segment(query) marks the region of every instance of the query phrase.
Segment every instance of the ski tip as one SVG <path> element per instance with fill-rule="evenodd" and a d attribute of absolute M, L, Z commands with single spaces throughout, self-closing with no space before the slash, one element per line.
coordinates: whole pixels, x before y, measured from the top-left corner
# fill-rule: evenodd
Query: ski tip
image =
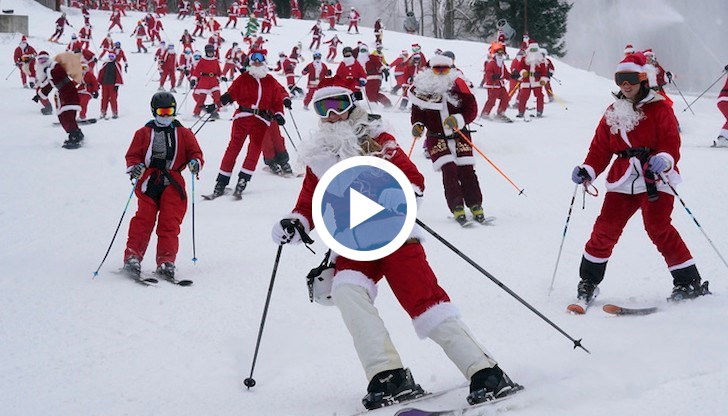
<path fill-rule="evenodd" d="M 585 308 L 581 305 L 575 304 L 571 304 L 567 306 L 567 311 L 572 313 L 575 314 L 582 315 L 586 313 L 586 312 Z"/>
<path fill-rule="evenodd" d="M 604 312 L 611 314 L 617 315 L 622 313 L 622 308 L 616 305 L 611 304 L 607 304 L 602 307 L 602 308 Z"/>

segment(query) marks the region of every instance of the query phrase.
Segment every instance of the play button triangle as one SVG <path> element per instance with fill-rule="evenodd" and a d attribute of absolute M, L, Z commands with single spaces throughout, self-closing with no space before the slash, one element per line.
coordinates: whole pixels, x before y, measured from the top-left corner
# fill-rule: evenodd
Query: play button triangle
<path fill-rule="evenodd" d="M 378 204 L 354 189 L 350 189 L 350 223 L 349 228 L 352 229 L 381 211 L 385 208 Z"/>

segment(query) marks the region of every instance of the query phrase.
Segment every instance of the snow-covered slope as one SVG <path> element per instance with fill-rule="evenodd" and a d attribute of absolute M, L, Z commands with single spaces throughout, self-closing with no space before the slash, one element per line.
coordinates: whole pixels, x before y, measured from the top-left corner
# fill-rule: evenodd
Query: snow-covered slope
<path fill-rule="evenodd" d="M 148 102 L 157 84 L 146 85 L 152 55 L 129 54 L 130 68 L 120 92 L 120 119 L 82 127 L 87 138 L 84 148 L 73 152 L 59 148 L 66 135 L 30 99 L 33 92 L 20 88 L 16 73 L 0 85 L 3 138 L 0 142 L 0 262 L 4 269 L 0 284 L 0 415 L 345 415 L 360 410 L 367 383 L 337 309 L 308 304 L 304 275 L 321 260 L 300 246 L 284 247 L 255 373 L 258 386 L 246 392 L 241 381 L 248 376 L 276 249 L 269 236 L 272 224 L 291 209 L 302 180 L 276 177 L 259 170 L 240 201 L 201 202 L 198 194 L 211 192 L 231 126 L 224 120 L 206 125 L 198 134 L 207 162 L 195 189 L 197 266 L 192 264 L 191 209 L 183 223 L 177 273 L 195 280 L 194 287 L 182 288 L 162 282 L 158 288 L 140 287 L 114 273 L 121 265 L 128 222 L 137 204 L 133 200 L 107 262 L 96 279 L 91 278 L 108 245 L 131 190 L 123 159 L 133 131 L 149 119 Z M 486 213 L 498 217 L 496 226 L 462 229 L 447 218 L 440 177 L 418 150 L 413 158 L 427 178 L 427 197 L 419 217 L 591 350 L 587 355 L 432 238 L 426 244 L 430 262 L 469 325 L 513 378 L 527 387 L 523 393 L 482 412 L 489 415 L 507 409 L 512 415 L 724 415 L 728 409 L 728 341 L 727 270 L 688 215 L 676 202 L 674 220 L 716 295 L 672 307 L 664 303 L 672 285 L 669 273 L 635 217 L 629 224 L 614 254 L 602 291 L 602 302 L 661 306 L 661 313 L 636 319 L 607 317 L 598 307 L 582 318 L 565 314 L 565 305 L 574 298 L 579 258 L 603 199 L 587 197 L 584 211 L 580 197 L 573 212 L 553 295 L 547 296 L 573 186 L 569 178 L 572 167 L 581 162 L 614 85 L 607 79 L 555 62 L 561 84 L 553 87 L 564 104 L 548 103 L 543 120 L 508 125 L 485 122 L 475 135 L 476 144 L 528 194 L 522 197 L 481 158 L 477 166 L 485 196 Z M 696 117 L 675 106 L 683 131 L 682 171 L 685 181 L 679 191 L 719 250 L 728 255 L 726 151 L 707 148 L 723 121 L 711 100 L 701 100 L 695 105 Z M 463 383 L 463 378 L 434 343 L 420 340 L 384 281 L 376 302 L 407 365 L 424 388 L 434 391 Z M 388 60 L 418 41 L 428 56 L 437 48 L 454 50 L 458 65 L 478 84 L 486 47 L 477 43 L 435 40 L 388 32 L 384 37 Z M 5 0 L 2 7 L 29 14 L 32 46 L 59 53 L 61 46 L 47 43 L 56 14 L 28 0 Z M 268 51 L 289 51 L 293 41 L 310 42 L 306 34 L 313 22 L 282 20 L 269 38 Z M 411 144 L 408 113 L 382 112 L 405 149 Z M 0 40 L 0 74 L 12 71 L 10 56 L 20 37 L 4 35 Z M 296 101 L 293 114 L 304 139 L 317 120 Z M 175 40 L 192 22 L 164 18 L 167 36 Z M 465 404 L 463 391 L 422 406 L 446 408 Z M 128 33 L 113 36 L 132 52 L 128 31 L 140 15 L 132 13 L 122 21 Z M 106 12 L 91 12 L 97 39 L 108 23 Z M 364 29 L 361 36 L 341 35 L 346 44 L 373 40 L 371 29 Z M 154 238 L 142 268 L 153 271 Z M 227 41 L 241 39 L 237 31 L 225 30 Z M 70 11 L 71 24 L 82 25 L 80 14 Z M 90 116 L 98 114 L 98 101 L 91 101 Z M 298 142 L 290 115 L 286 127 Z M 325 251 L 319 240 L 313 247 L 319 254 Z M 486 92 L 475 90 L 481 106 Z M 391 408 L 375 414 L 394 414 Z"/>

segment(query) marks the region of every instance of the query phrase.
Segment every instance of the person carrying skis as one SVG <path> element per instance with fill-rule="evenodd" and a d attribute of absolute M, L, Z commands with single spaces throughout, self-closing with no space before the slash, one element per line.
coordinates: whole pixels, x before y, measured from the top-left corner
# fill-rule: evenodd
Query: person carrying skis
<path fill-rule="evenodd" d="M 682 181 L 678 168 L 681 140 L 674 112 L 661 96 L 649 88 L 645 66 L 645 57 L 639 52 L 628 55 L 618 64 L 614 78 L 620 90 L 615 96 L 615 102 L 608 107 L 598 125 L 584 162 L 573 169 L 572 181 L 577 184 L 589 184 L 608 167 L 614 155 L 618 156 L 609 169 L 606 180 L 606 193 L 601 211 L 595 222 L 590 238 L 585 247 L 579 270 L 580 281 L 577 287 L 577 303 L 573 312 L 583 313 L 598 293 L 597 287 L 604 279 L 607 263 L 627 221 L 640 209 L 642 214 L 645 230 L 653 243 L 663 256 L 673 279 L 674 288 L 669 299 L 676 301 L 708 294 L 707 281 L 703 284 L 694 260 L 688 248 L 671 222 L 674 198 L 665 180 L 674 185 Z"/>
<path fill-rule="evenodd" d="M 222 159 L 214 190 L 209 199 L 216 198 L 224 194 L 225 188 L 230 181 L 236 158 L 242 149 L 246 139 L 250 136 L 247 154 L 239 173 L 233 196 L 239 199 L 251 179 L 258 163 L 265 134 L 273 119 L 281 126 L 285 124 L 283 113 L 284 104 L 290 110 L 291 102 L 285 89 L 269 72 L 267 65 L 267 51 L 252 49 L 248 57 L 249 61 L 248 70 L 237 77 L 232 83 L 227 91 L 220 99 L 223 106 L 234 102 L 239 105 L 234 114 L 230 140 Z"/>
<path fill-rule="evenodd" d="M 448 206 L 457 222 L 463 226 L 467 223 L 465 207 L 470 209 L 474 220 L 481 222 L 485 220 L 480 186 L 474 167 L 473 149 L 463 135 L 471 140 L 467 125 L 477 118 L 477 102 L 466 83 L 453 68 L 453 59 L 443 55 L 435 55 L 430 58 L 427 69 L 417 74 L 408 93 L 412 106 L 411 114 L 412 134 L 415 138 L 421 137 L 427 128 L 425 147 L 435 170 L 441 172 L 445 196 Z"/>
<path fill-rule="evenodd" d="M 175 269 L 175 261 L 179 246 L 180 225 L 184 218 L 187 208 L 187 196 L 182 171 L 188 166 L 193 175 L 197 175 L 204 165 L 203 153 L 194 134 L 175 119 L 176 111 L 176 101 L 173 95 L 167 92 L 157 92 L 152 98 L 150 103 L 153 119 L 136 131 L 126 154 L 126 172 L 132 179 L 136 179 L 135 191 L 138 201 L 138 210 L 130 222 L 127 242 L 124 254 L 124 270 L 138 279 L 141 272 L 141 263 L 145 255 L 156 222 L 157 244 L 156 259 L 157 273 L 167 278 L 174 279 Z"/>
<path fill-rule="evenodd" d="M 405 367 L 374 304 L 377 293 L 377 284 L 384 276 L 400 304 L 410 317 L 416 333 L 421 339 L 430 338 L 442 347 L 447 356 L 470 382 L 467 402 L 474 404 L 502 397 L 519 390 L 521 386 L 511 381 L 463 322 L 445 290 L 439 285 L 435 274 L 428 263 L 421 241 L 423 237 L 421 228 L 415 227 L 406 242 L 391 254 L 378 260 L 356 261 L 340 255 L 336 257 L 331 299 L 340 312 L 352 339 L 368 383 L 367 393 L 361 401 L 366 409 L 373 409 L 424 395 L 424 390 L 415 382 L 410 370 Z M 326 171 L 340 161 L 357 156 L 380 157 L 392 163 L 404 173 L 420 198 L 425 188 L 424 177 L 385 128 L 379 116 L 370 114 L 357 104 L 358 85 L 353 81 L 336 76 L 322 80 L 315 94 L 313 108 L 320 119 L 318 129 L 298 149 L 298 159 L 307 166 L 297 202 L 291 213 L 274 224 L 271 237 L 276 244 L 301 243 L 301 231 L 308 233 L 314 228 L 312 216 L 314 190 Z M 380 195 L 375 195 L 381 186 L 376 179 L 360 176 L 358 190 L 377 201 Z M 340 198 L 348 205 L 349 196 L 346 191 Z"/>

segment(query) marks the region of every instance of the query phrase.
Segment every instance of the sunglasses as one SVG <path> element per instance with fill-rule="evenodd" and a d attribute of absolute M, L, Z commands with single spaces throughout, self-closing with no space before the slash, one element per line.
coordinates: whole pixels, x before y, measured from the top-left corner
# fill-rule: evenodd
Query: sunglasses
<path fill-rule="evenodd" d="M 436 74 L 441 75 L 447 74 L 450 72 L 451 68 L 452 67 L 446 66 L 435 66 L 430 69 Z"/>
<path fill-rule="evenodd" d="M 645 80 L 645 77 L 641 73 L 635 72 L 618 72 L 614 74 L 614 79 L 617 86 L 621 86 L 625 83 L 632 85 L 639 85 L 641 81 Z"/>
<path fill-rule="evenodd" d="M 317 115 L 322 118 L 325 118 L 329 116 L 332 111 L 335 114 L 340 115 L 352 108 L 354 104 L 352 97 L 348 95 L 338 95 L 340 96 L 326 97 L 321 99 L 313 103 L 314 110 Z"/>
<path fill-rule="evenodd" d="M 171 116 L 175 115 L 175 107 L 164 107 L 160 108 L 156 108 L 155 110 L 155 114 L 159 116 Z"/>
<path fill-rule="evenodd" d="M 264 54 L 257 52 L 250 55 L 249 60 L 255 62 L 265 62 L 266 58 Z"/>

